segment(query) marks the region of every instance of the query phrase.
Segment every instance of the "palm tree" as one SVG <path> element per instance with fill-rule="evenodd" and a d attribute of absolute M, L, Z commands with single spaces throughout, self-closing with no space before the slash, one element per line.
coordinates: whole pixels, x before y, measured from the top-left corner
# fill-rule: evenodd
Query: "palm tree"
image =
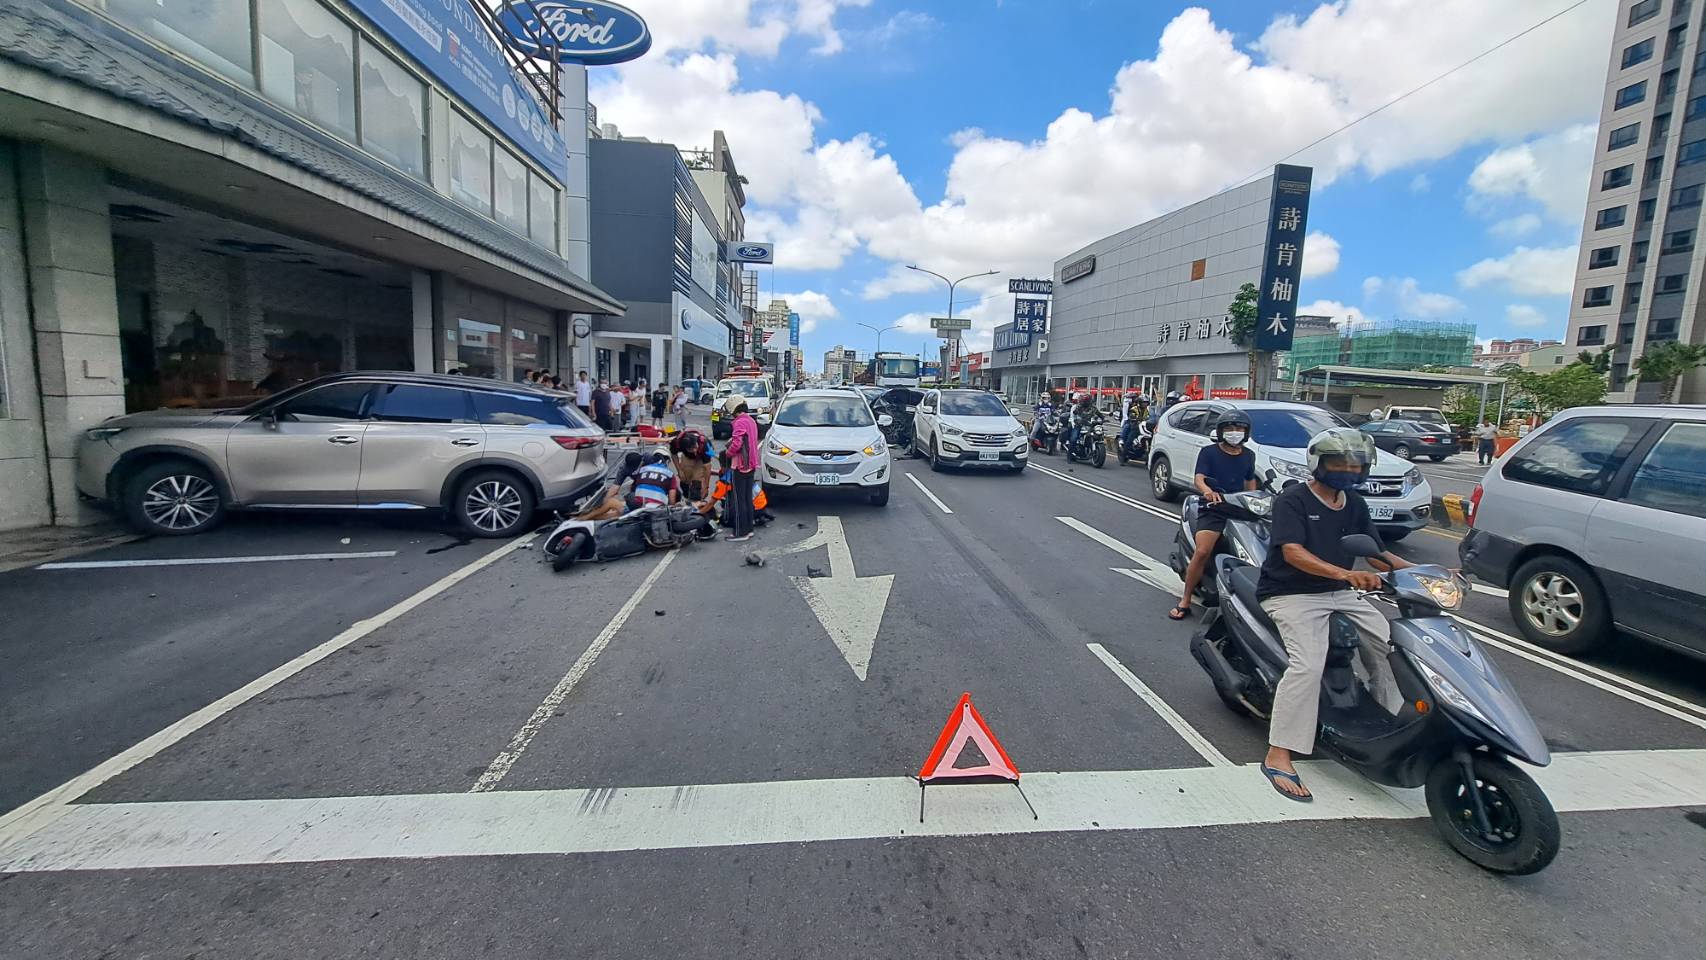
<path fill-rule="evenodd" d="M 1656 381 L 1662 383 L 1661 402 L 1668 403 L 1673 402 L 1678 384 L 1684 375 L 1695 368 L 1706 364 L 1706 345 L 1683 344 L 1673 340 L 1648 348 L 1642 356 L 1634 361 L 1633 365 L 1640 381 Z"/>

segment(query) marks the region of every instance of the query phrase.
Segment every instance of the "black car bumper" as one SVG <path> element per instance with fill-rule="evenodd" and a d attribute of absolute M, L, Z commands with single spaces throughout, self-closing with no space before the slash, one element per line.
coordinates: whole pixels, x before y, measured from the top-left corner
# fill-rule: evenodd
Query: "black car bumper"
<path fill-rule="evenodd" d="M 1508 583 L 1520 545 L 1513 541 L 1470 528 L 1459 545 L 1459 558 L 1464 571 L 1482 582 L 1508 589 Z"/>

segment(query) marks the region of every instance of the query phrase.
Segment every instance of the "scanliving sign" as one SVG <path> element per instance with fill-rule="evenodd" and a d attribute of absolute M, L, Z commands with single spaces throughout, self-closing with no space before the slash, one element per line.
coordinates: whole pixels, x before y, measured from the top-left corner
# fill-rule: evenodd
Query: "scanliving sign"
<path fill-rule="evenodd" d="M 496 20 L 504 43 L 523 54 L 541 60 L 573 63 L 589 65 L 609 65 L 637 59 L 648 51 L 652 41 L 648 25 L 638 14 L 621 5 L 600 0 L 510 0 L 497 14 Z"/>

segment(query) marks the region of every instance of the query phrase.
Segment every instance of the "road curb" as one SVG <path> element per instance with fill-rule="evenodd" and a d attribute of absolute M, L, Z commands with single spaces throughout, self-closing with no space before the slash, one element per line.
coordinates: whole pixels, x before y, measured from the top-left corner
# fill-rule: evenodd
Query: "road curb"
<path fill-rule="evenodd" d="M 1434 525 L 1449 529 L 1460 529 L 1468 526 L 1469 499 L 1459 494 L 1446 494 L 1433 499 L 1432 518 Z"/>

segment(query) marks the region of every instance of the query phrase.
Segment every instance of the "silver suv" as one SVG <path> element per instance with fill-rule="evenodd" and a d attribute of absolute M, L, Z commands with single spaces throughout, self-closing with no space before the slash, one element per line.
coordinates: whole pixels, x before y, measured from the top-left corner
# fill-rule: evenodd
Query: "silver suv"
<path fill-rule="evenodd" d="M 599 483 L 605 464 L 605 435 L 574 407 L 570 396 L 498 381 L 415 373 L 350 373 L 319 378 L 236 410 L 159 410 L 114 418 L 84 432 L 78 446 L 77 486 L 81 495 L 115 504 L 138 530 L 149 534 L 186 535 L 211 529 L 229 508 L 444 509 L 465 532 L 478 537 L 509 537 L 524 531 L 537 509 L 567 505 Z"/>
<path fill-rule="evenodd" d="M 1616 628 L 1696 654 L 1706 654 L 1706 566 L 1700 562 L 1706 539 L 1706 406 L 1600 406 L 1568 409 L 1514 446 L 1487 474 L 1472 496 L 1471 529 L 1459 549 L 1465 568 L 1484 581 L 1509 588 L 1510 612 L 1524 638 L 1562 653 L 1584 653 L 1612 639 Z"/>

